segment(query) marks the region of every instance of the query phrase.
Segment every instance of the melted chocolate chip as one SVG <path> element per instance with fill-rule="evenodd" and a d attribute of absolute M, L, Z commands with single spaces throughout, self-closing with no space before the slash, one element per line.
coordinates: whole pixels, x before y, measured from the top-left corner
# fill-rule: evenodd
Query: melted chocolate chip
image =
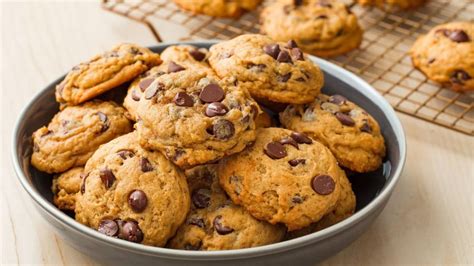
<path fill-rule="evenodd" d="M 173 101 L 177 106 L 188 107 L 192 107 L 194 104 L 193 98 L 186 93 L 184 92 L 178 92 L 175 96 L 173 100 Z"/>
<path fill-rule="evenodd" d="M 296 6 L 301 6 L 303 4 L 303 0 L 293 0 L 293 4 Z"/>
<path fill-rule="evenodd" d="M 296 60 L 300 60 L 302 61 L 304 60 L 304 56 L 302 51 L 298 48 L 295 48 L 291 49 L 291 54 Z"/>
<path fill-rule="evenodd" d="M 128 202 L 130 206 L 133 211 L 139 213 L 141 212 L 146 208 L 147 204 L 147 197 L 145 193 L 141 190 L 135 190 L 131 192 L 128 199 Z"/>
<path fill-rule="evenodd" d="M 211 117 L 217 116 L 221 116 L 225 115 L 228 111 L 228 108 L 223 104 L 219 102 L 213 102 L 215 103 L 210 103 L 207 107 L 205 112 L 206 116 Z"/>
<path fill-rule="evenodd" d="M 116 179 L 112 171 L 108 169 L 102 169 L 99 174 L 102 181 L 107 189 L 111 187 Z"/>
<path fill-rule="evenodd" d="M 368 133 L 371 133 L 372 132 L 372 128 L 370 126 L 367 121 L 364 121 L 364 124 L 360 127 L 360 131 Z"/>
<path fill-rule="evenodd" d="M 470 79 L 471 79 L 471 77 L 466 71 L 462 70 L 455 70 L 451 76 L 450 80 L 451 80 L 452 83 L 461 84 L 463 84 L 465 80 L 466 81 Z"/>
<path fill-rule="evenodd" d="M 271 44 L 264 46 L 264 48 L 263 49 L 265 53 L 269 55 L 275 59 L 277 59 L 278 56 L 280 52 L 280 48 L 278 44 Z"/>
<path fill-rule="evenodd" d="M 197 49 L 192 49 L 194 50 L 189 51 L 189 53 L 195 60 L 200 61 L 204 60 L 206 56 L 206 54 L 202 52 Z"/>
<path fill-rule="evenodd" d="M 201 228 L 204 228 L 205 226 L 204 220 L 201 218 L 191 218 L 188 220 L 188 224 L 197 226 Z"/>
<path fill-rule="evenodd" d="M 213 223 L 214 227 L 216 230 L 218 234 L 222 235 L 226 235 L 233 232 L 235 230 L 231 228 L 222 224 L 222 217 L 223 216 L 219 215 L 215 217 Z"/>
<path fill-rule="evenodd" d="M 196 208 L 201 209 L 208 207 L 210 204 L 210 200 L 211 200 L 210 196 L 211 192 L 207 189 L 201 188 L 203 189 L 200 189 L 193 191 L 191 198 L 193 203 Z"/>
<path fill-rule="evenodd" d="M 298 149 L 299 149 L 298 144 L 293 138 L 286 137 L 286 138 L 281 139 L 280 142 L 282 145 L 286 145 L 288 144 L 293 146 Z"/>
<path fill-rule="evenodd" d="M 317 176 L 316 176 L 312 179 L 311 184 L 312 187 L 315 192 L 321 195 L 327 195 L 333 192 L 335 188 L 335 183 L 331 176 L 327 175 L 319 175 Z"/>
<path fill-rule="evenodd" d="M 280 51 L 279 55 L 278 53 L 277 61 L 281 63 L 292 63 L 292 60 L 288 52 L 286 51 Z"/>
<path fill-rule="evenodd" d="M 101 127 L 101 131 L 99 132 L 106 132 L 110 125 L 110 121 L 108 119 L 107 115 L 102 112 L 98 111 L 97 114 L 99 118 L 99 119 L 102 123 Z"/>
<path fill-rule="evenodd" d="M 355 125 L 355 121 L 348 115 L 341 112 L 336 112 L 335 115 L 336 117 L 343 125 L 348 126 L 353 126 Z"/>
<path fill-rule="evenodd" d="M 199 95 L 199 98 L 205 103 L 219 102 L 223 100 L 225 96 L 225 92 L 224 91 L 219 85 L 215 84 L 210 84 L 203 88 L 203 89 Z"/>
<path fill-rule="evenodd" d="M 118 234 L 119 228 L 116 222 L 112 220 L 106 219 L 104 220 L 103 220 L 99 223 L 98 230 L 99 232 L 108 236 L 114 236 Z"/>
<path fill-rule="evenodd" d="M 154 169 L 152 165 L 148 159 L 144 157 L 140 158 L 140 165 L 142 172 L 148 172 L 154 170 Z"/>
<path fill-rule="evenodd" d="M 299 164 L 305 164 L 306 160 L 304 159 L 294 159 L 287 162 L 289 163 L 289 164 L 294 167 L 298 165 Z"/>
<path fill-rule="evenodd" d="M 235 128 L 232 122 L 229 121 L 225 119 L 221 119 L 214 124 L 211 129 L 208 129 L 207 132 L 219 139 L 223 140 L 231 138 L 235 133 Z"/>
<path fill-rule="evenodd" d="M 329 97 L 328 102 L 338 105 L 342 105 L 346 103 L 347 102 L 347 98 L 343 97 L 345 96 L 339 95 L 333 95 Z"/>
<path fill-rule="evenodd" d="M 275 159 L 279 159 L 283 158 L 287 156 L 287 153 L 285 148 L 281 143 L 274 141 L 267 144 L 264 149 L 265 154 L 271 158 L 275 160 Z"/>
<path fill-rule="evenodd" d="M 116 153 L 124 160 L 129 159 L 127 158 L 132 158 L 134 156 L 134 152 L 132 150 L 128 150 L 124 149 L 125 150 L 121 150 Z"/>
<path fill-rule="evenodd" d="M 154 80 L 153 78 L 148 78 L 150 79 L 145 79 L 141 81 L 140 80 L 139 87 L 142 92 L 143 92 L 147 89 Z"/>
<path fill-rule="evenodd" d="M 170 61 L 168 67 L 168 73 L 172 73 L 179 72 L 184 70 L 186 69 L 182 66 L 172 61 Z"/>
<path fill-rule="evenodd" d="M 291 77 L 292 73 L 291 72 L 283 75 L 279 75 L 277 78 L 278 81 L 281 82 L 287 82 Z"/>
<path fill-rule="evenodd" d="M 454 30 L 446 30 L 444 31 L 444 35 L 453 41 L 459 43 L 465 42 L 469 42 L 470 41 L 469 37 L 465 31 L 456 29 Z"/>
<path fill-rule="evenodd" d="M 293 139 L 298 143 L 303 144 L 311 144 L 312 142 L 311 138 L 302 133 L 296 132 L 292 132 L 290 136 Z"/>
<path fill-rule="evenodd" d="M 319 19 L 327 19 L 328 18 L 327 15 L 320 15 L 316 18 Z"/>
<path fill-rule="evenodd" d="M 139 101 L 141 97 L 141 95 L 140 95 L 134 90 L 133 89 L 131 96 L 131 98 L 135 101 Z"/>
<path fill-rule="evenodd" d="M 121 228 L 120 233 L 121 238 L 125 240 L 133 242 L 138 243 L 142 242 L 144 237 L 143 233 L 139 227 L 138 223 L 134 221 L 126 221 Z"/>

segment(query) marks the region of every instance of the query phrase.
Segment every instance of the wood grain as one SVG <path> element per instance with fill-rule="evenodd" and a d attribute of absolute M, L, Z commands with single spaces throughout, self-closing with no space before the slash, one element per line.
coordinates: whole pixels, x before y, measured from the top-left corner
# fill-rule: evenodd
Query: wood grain
<path fill-rule="evenodd" d="M 98 1 L 62 2 L 1 2 L 2 41 L 1 46 L 1 146 L 0 155 L 1 187 L 1 228 L 1 264 L 96 264 L 93 260 L 73 249 L 64 242 L 59 235 L 55 235 L 44 220 L 40 218 L 29 198 L 16 180 L 11 164 L 10 154 L 12 129 L 19 112 L 34 94 L 71 67 L 94 54 L 106 49 L 119 42 L 133 42 L 143 45 L 154 45 L 153 37 L 144 26 L 106 12 L 100 9 Z M 433 125 L 405 115 L 398 114 L 406 130 L 408 145 L 408 158 L 405 170 L 392 198 L 386 208 L 370 229 L 358 240 L 337 255 L 327 260 L 323 265 L 358 264 L 474 264 L 474 228 L 474 138 Z"/>

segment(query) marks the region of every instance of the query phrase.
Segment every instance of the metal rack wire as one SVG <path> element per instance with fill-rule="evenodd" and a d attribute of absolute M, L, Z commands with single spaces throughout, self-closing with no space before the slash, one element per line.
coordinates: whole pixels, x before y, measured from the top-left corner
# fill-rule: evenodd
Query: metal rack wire
<path fill-rule="evenodd" d="M 396 110 L 439 125 L 474 136 L 474 93 L 468 94 L 457 93 L 430 81 L 420 72 L 413 68 L 407 52 L 418 36 L 425 33 L 435 25 L 456 20 L 474 20 L 474 0 L 431 0 L 424 6 L 412 11 L 385 11 L 375 8 L 366 8 L 356 5 L 351 5 L 352 12 L 356 14 L 365 31 L 364 39 L 360 48 L 344 55 L 329 60 L 357 74 L 373 85 L 392 105 Z M 267 0 L 256 10 L 245 14 L 237 19 L 218 19 L 203 15 L 192 14 L 182 10 L 170 0 L 103 0 L 102 8 L 145 24 L 159 42 L 163 40 L 171 41 L 182 40 L 217 39 L 229 39 L 244 33 L 259 33 L 258 15 L 263 7 L 272 1 Z M 171 33 L 179 39 L 170 39 Z"/>

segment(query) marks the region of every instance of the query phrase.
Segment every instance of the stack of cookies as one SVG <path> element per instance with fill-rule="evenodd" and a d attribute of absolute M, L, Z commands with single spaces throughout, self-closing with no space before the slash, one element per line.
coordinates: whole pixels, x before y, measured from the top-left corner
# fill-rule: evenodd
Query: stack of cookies
<path fill-rule="evenodd" d="M 342 95 L 324 95 L 320 91 L 324 83 L 323 73 L 301 50 L 293 40 L 283 44 L 263 35 L 251 34 L 214 45 L 209 50 L 188 45 L 170 46 L 159 55 L 138 45 L 122 44 L 73 68 L 55 90 L 61 110 L 49 124 L 32 133 L 34 146 L 31 162 L 38 170 L 54 175 L 53 182 L 54 203 L 62 210 L 73 211 L 77 221 L 108 236 L 147 245 L 192 250 L 221 250 L 247 248 L 274 243 L 324 229 L 352 215 L 355 211 L 356 199 L 345 171 L 364 173 L 379 169 L 385 154 L 385 145 L 378 123 L 365 111 Z M 118 103 L 107 99 L 123 90 L 127 95 Z"/>

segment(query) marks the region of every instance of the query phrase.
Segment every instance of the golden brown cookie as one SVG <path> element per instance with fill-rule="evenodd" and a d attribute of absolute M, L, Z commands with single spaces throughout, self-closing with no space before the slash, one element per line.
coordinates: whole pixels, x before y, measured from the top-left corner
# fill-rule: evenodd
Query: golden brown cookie
<path fill-rule="evenodd" d="M 310 102 L 318 95 L 323 84 L 323 75 L 318 66 L 311 62 L 293 42 L 285 44 L 276 42 L 269 37 L 263 35 L 253 34 L 242 35 L 231 40 L 222 42 L 210 47 L 209 63 L 220 78 L 229 78 L 243 88 L 247 89 L 256 100 L 262 99 L 282 103 L 298 103 L 298 104 Z"/>
<path fill-rule="evenodd" d="M 61 173 L 75 166 L 83 166 L 99 146 L 119 136 L 127 133 L 131 131 L 132 127 L 125 115 L 125 110 L 113 102 L 91 101 L 78 106 L 73 106 L 67 107 L 55 115 L 47 127 L 44 126 L 33 133 L 33 152 L 31 160 L 32 165 L 43 172 L 52 173 Z"/>
<path fill-rule="evenodd" d="M 340 169 L 335 158 L 326 147 L 303 134 L 280 128 L 257 129 L 257 138 L 254 145 L 240 153 L 224 159 L 220 161 L 218 171 L 220 183 L 235 204 L 243 206 L 251 215 L 258 219 L 267 221 L 273 224 L 282 223 L 288 227 L 288 231 L 300 229 L 318 221 L 335 207 L 340 194 L 340 179 L 344 177 L 344 171 Z"/>
<path fill-rule="evenodd" d="M 266 222 L 257 220 L 241 207 L 232 203 L 220 186 L 215 170 L 216 165 L 207 165 L 205 166 L 199 166 L 186 171 L 188 182 L 192 197 L 192 201 L 191 210 L 188 215 L 186 221 L 178 230 L 176 234 L 168 243 L 169 248 L 193 250 L 217 250 L 240 249 L 264 245 L 279 242 L 283 237 L 286 231 L 283 226 L 272 225 Z"/>
<path fill-rule="evenodd" d="M 209 15 L 215 17 L 237 17 L 246 11 L 249 11 L 254 9 L 259 5 L 262 0 L 234 0 L 230 1 L 226 0 L 172 0 L 180 7 L 193 13 Z"/>
<path fill-rule="evenodd" d="M 430 30 L 426 35 L 419 37 L 410 50 L 413 65 L 424 73 L 429 79 L 448 86 L 454 90 L 462 92 L 474 90 L 474 22 L 453 22 L 445 24 L 439 25 Z"/>
<path fill-rule="evenodd" d="M 383 9 L 388 8 L 394 7 L 398 7 L 402 9 L 409 9 L 416 8 L 420 6 L 421 6 L 427 2 L 427 0 L 357 0 L 358 3 L 365 6 L 376 6 Z"/>
<path fill-rule="evenodd" d="M 268 35 L 277 41 L 286 42 L 293 39 L 301 49 L 308 53 L 323 57 L 327 57 L 336 56 L 347 52 L 359 47 L 362 40 L 363 31 L 359 25 L 357 18 L 347 7 L 344 3 L 338 1 L 304 0 L 299 1 L 289 0 L 278 0 L 265 8 L 261 15 L 261 32 Z"/>
<path fill-rule="evenodd" d="M 289 105 L 284 112 L 280 113 L 280 121 L 285 128 L 305 133 L 327 146 L 335 156 L 340 165 L 356 172 L 368 172 L 373 171 L 380 167 L 385 154 L 385 148 L 384 139 L 381 133 L 380 128 L 376 120 L 361 108 L 340 95 L 335 95 L 331 96 L 320 94 L 316 100 L 312 103 L 307 105 Z"/>
<path fill-rule="evenodd" d="M 157 77 L 146 89 L 137 109 L 138 120 L 137 127 L 142 145 L 148 149 L 159 150 L 165 154 L 168 158 L 181 168 L 190 168 L 196 165 L 203 164 L 214 161 L 242 150 L 255 139 L 255 119 L 260 111 L 257 104 L 253 100 L 245 89 L 209 74 L 208 71 L 196 68 L 180 66 L 173 72 Z"/>
<path fill-rule="evenodd" d="M 81 223 L 97 230 L 105 235 L 143 244 L 157 246 L 164 246 L 169 238 L 173 236 L 179 226 L 184 220 L 191 204 L 185 175 L 170 162 L 159 152 L 148 151 L 140 147 L 136 131 L 115 139 L 108 143 L 101 146 L 88 162 L 85 168 L 85 176 L 77 197 L 76 208 L 76 220 Z"/>
<path fill-rule="evenodd" d="M 76 66 L 69 72 L 65 78 L 56 88 L 56 100 L 60 103 L 70 105 L 77 105 L 93 98 L 122 84 L 133 79 L 150 68 L 161 63 L 159 55 L 152 52 L 148 49 L 132 44 L 121 44 L 112 48 L 111 50 L 96 56 L 87 61 Z"/>
<path fill-rule="evenodd" d="M 76 194 L 79 192 L 82 180 L 83 167 L 75 167 L 61 174 L 54 177 L 52 183 L 53 201 L 56 206 L 60 209 L 73 211 L 75 210 Z"/>

